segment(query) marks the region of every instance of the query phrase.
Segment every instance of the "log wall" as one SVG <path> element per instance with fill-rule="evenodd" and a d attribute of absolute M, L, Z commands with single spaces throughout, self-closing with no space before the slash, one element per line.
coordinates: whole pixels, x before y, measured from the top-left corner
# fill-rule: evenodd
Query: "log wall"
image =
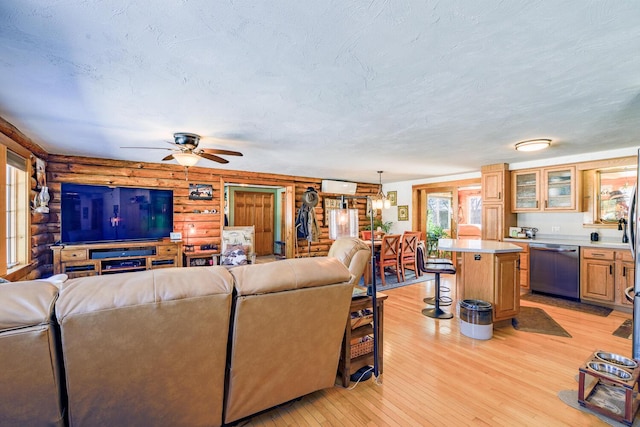
<path fill-rule="evenodd" d="M 50 210 L 50 221 L 37 224 L 37 231 L 50 233 L 52 242 L 60 240 L 60 191 L 62 182 L 105 185 L 146 187 L 170 189 L 174 191 L 174 231 L 183 233 L 183 240 L 187 239 L 188 225 L 194 224 L 194 230 L 189 236 L 189 243 L 197 246 L 205 244 L 221 245 L 221 231 L 224 224 L 224 203 L 223 188 L 225 183 L 236 183 L 252 185 L 265 185 L 282 187 L 294 185 L 295 191 L 295 207 L 296 213 L 302 204 L 301 199 L 303 193 L 309 186 L 314 188 L 319 192 L 320 200 L 315 210 L 321 233 L 319 241 L 308 244 L 306 240 L 299 241 L 295 256 L 321 256 L 326 255 L 332 242 L 328 237 L 328 228 L 325 224 L 323 202 L 325 195 L 320 192 L 322 179 L 272 174 L 197 167 L 189 168 L 187 181 L 184 168 L 174 164 L 147 163 L 58 155 L 49 155 L 47 163 L 47 183 L 51 200 L 49 204 Z M 213 188 L 213 200 L 190 200 L 188 192 L 189 183 L 210 184 Z M 378 191 L 378 184 L 358 183 L 358 196 L 373 195 Z M 362 229 L 368 222 L 366 215 L 366 203 L 365 199 L 354 202 L 360 212 L 360 224 Z M 338 194 L 330 194 L 325 197 L 339 198 Z M 218 213 L 195 213 L 214 210 Z M 350 207 L 355 204 L 351 201 Z"/>

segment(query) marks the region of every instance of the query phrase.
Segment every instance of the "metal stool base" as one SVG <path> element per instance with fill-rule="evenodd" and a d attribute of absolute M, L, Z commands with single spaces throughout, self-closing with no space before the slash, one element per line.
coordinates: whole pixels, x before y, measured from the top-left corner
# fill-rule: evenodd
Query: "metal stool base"
<path fill-rule="evenodd" d="M 444 311 L 438 308 L 433 308 L 431 309 L 424 309 L 422 310 L 422 314 L 428 317 L 439 319 L 452 319 L 454 314 L 445 312 Z"/>
<path fill-rule="evenodd" d="M 447 296 L 440 296 L 439 301 L 439 306 L 451 306 L 453 299 Z M 423 303 L 424 302 L 430 305 L 435 305 L 435 297 L 428 297 L 423 299 Z"/>

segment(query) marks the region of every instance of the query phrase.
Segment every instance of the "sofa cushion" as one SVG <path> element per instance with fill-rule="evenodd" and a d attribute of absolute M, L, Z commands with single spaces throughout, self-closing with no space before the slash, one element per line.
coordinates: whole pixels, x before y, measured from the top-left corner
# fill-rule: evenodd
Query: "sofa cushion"
<path fill-rule="evenodd" d="M 349 282 L 351 276 L 347 268 L 337 258 L 321 257 L 288 259 L 270 263 L 242 266 L 229 270 L 235 279 L 235 287 L 238 295 L 261 294 L 293 289 L 321 286 L 331 283 Z"/>
<path fill-rule="evenodd" d="M 58 289 L 51 284 L 38 281 L 26 281 L 0 285 L 0 426 L 46 425 L 55 426 L 64 426 L 63 413 L 63 389 L 58 356 L 59 351 L 55 324 L 52 316 L 54 304 L 58 295 Z"/>
<path fill-rule="evenodd" d="M 70 279 L 62 290 L 56 309 L 60 324 L 68 397 L 69 425 L 143 425 L 164 426 L 187 425 L 221 425 L 232 292 L 232 277 L 223 266 L 209 267 L 173 268 Z"/>

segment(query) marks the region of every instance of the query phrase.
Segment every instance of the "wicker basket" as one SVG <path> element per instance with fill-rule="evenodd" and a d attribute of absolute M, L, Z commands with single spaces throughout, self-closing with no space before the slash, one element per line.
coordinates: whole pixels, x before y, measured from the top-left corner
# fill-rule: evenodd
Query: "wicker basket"
<path fill-rule="evenodd" d="M 367 354 L 373 352 L 373 343 L 374 343 L 373 339 L 367 339 L 369 340 L 359 342 L 351 345 L 351 360 L 359 356 Z"/>
<path fill-rule="evenodd" d="M 371 314 L 369 315 L 368 315 L 356 317 L 351 318 L 351 329 L 355 329 L 361 326 L 369 324 L 373 322 L 373 315 Z"/>

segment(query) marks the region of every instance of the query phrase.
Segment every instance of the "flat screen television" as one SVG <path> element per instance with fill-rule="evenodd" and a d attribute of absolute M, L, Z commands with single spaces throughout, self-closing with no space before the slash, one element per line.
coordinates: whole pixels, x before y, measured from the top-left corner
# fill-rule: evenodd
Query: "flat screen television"
<path fill-rule="evenodd" d="M 121 187 L 66 183 L 62 183 L 61 190 L 61 243 L 83 243 L 112 242 L 138 240 L 155 240 L 167 237 L 173 230 L 173 190 Z"/>

